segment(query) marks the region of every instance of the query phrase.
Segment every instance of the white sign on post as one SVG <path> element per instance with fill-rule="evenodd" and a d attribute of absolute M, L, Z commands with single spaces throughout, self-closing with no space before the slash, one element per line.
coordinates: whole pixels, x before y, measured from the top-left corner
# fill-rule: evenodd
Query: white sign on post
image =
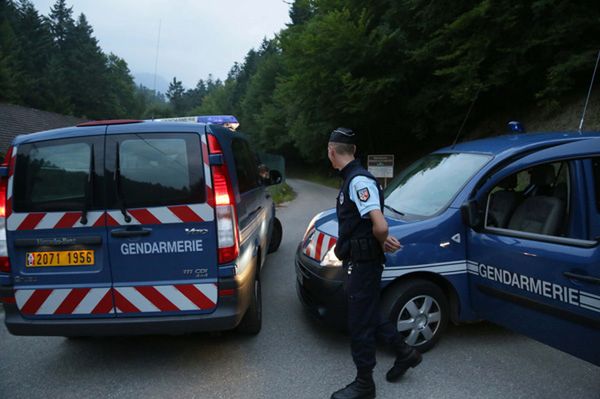
<path fill-rule="evenodd" d="M 379 178 L 393 178 L 394 159 L 394 155 L 368 155 L 368 170 L 374 177 Z"/>

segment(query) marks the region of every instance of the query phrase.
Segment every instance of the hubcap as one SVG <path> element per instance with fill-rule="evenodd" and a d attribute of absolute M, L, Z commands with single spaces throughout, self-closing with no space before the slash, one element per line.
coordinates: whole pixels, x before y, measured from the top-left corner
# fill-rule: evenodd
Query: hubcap
<path fill-rule="evenodd" d="M 399 312 L 397 320 L 397 330 L 404 335 L 406 343 L 412 346 L 417 346 L 422 345 L 430 341 L 436 333 L 439 327 L 441 319 L 441 310 L 439 305 L 433 297 L 426 295 L 420 295 L 409 300 Z"/>

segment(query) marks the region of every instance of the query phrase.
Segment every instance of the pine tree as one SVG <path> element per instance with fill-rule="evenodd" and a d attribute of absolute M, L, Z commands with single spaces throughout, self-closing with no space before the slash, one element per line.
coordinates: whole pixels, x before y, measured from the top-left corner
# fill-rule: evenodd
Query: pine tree
<path fill-rule="evenodd" d="M 76 24 L 66 37 L 64 45 L 64 52 L 66 56 L 66 65 L 68 70 L 76 72 L 71 74 L 68 81 L 68 87 L 75 114 L 91 118 L 111 118 L 108 78 L 107 58 L 101 50 L 96 39 L 92 35 L 93 31 L 84 14 L 80 14 Z"/>
<path fill-rule="evenodd" d="M 166 95 L 174 110 L 177 115 L 181 115 L 184 111 L 184 97 L 183 97 L 185 90 L 183 87 L 182 82 L 177 80 L 175 76 L 172 82 L 170 82 Z"/>
<path fill-rule="evenodd" d="M 53 50 L 52 37 L 49 24 L 47 20 L 39 15 L 32 3 L 28 0 L 21 0 L 18 9 L 18 19 L 16 23 L 20 50 L 18 55 L 22 76 L 19 87 L 24 103 L 35 108 L 45 109 L 49 104 L 48 97 L 49 89 L 47 79 L 49 61 Z"/>
<path fill-rule="evenodd" d="M 9 0 L 0 0 L 0 101 L 21 103 L 21 97 L 19 87 L 19 82 L 21 78 L 19 71 L 19 65 L 17 55 L 20 50 L 16 35 L 13 28 L 17 15 L 17 11 L 13 2 Z"/>

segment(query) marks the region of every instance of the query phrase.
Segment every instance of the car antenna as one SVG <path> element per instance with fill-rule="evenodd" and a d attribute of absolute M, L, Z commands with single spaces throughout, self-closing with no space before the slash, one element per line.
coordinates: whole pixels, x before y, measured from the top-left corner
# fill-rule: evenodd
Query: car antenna
<path fill-rule="evenodd" d="M 480 86 L 471 103 L 467 113 L 463 121 L 455 138 L 451 147 L 451 149 L 453 149 L 457 143 L 459 138 L 466 123 L 469 117 L 473 107 L 475 103 L 478 98 L 481 88 Z"/>
<path fill-rule="evenodd" d="M 591 92 L 595 78 L 596 73 L 600 59 L 600 50 L 599 50 L 595 66 L 590 84 L 587 95 L 582 115 L 579 126 L 578 131 L 581 136 L 582 132 L 582 129 L 588 104 L 590 96 L 591 96 Z"/>

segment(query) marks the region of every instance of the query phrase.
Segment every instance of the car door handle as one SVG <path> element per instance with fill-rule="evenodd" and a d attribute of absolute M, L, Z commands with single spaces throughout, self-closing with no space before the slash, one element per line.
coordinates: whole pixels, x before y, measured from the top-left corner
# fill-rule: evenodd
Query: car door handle
<path fill-rule="evenodd" d="M 133 230 L 123 229 L 116 229 L 111 231 L 111 236 L 121 238 L 125 238 L 141 236 L 147 236 L 151 234 L 152 229 L 148 229 L 144 228 L 145 229 L 137 229 Z"/>
<path fill-rule="evenodd" d="M 586 282 L 594 284 L 600 285 L 600 278 L 595 277 L 586 275 L 579 274 L 571 272 L 564 272 L 563 275 L 570 279 L 572 279 Z"/>

